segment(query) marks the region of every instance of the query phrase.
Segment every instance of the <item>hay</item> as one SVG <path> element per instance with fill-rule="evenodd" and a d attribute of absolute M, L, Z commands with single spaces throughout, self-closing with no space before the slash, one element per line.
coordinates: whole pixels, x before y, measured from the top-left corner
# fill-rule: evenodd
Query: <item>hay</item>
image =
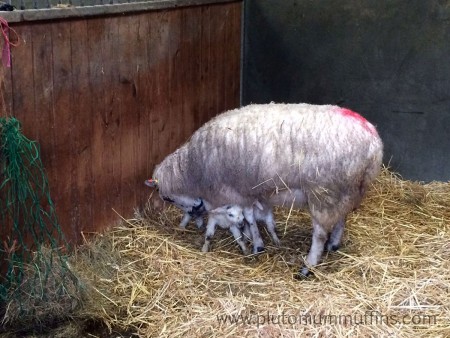
<path fill-rule="evenodd" d="M 218 230 L 211 253 L 200 253 L 204 233 L 191 224 L 186 231 L 179 229 L 180 211 L 171 208 L 160 214 L 147 209 L 143 215 L 138 215 L 83 246 L 70 263 L 74 271 L 89 287 L 90 297 L 74 318 L 98 320 L 112 329 L 126 330 L 142 337 L 232 337 L 243 336 L 266 337 L 450 337 L 450 183 L 433 182 L 428 184 L 406 181 L 385 169 L 368 193 L 359 210 L 348 217 L 342 249 L 335 253 L 324 255 L 322 264 L 313 269 L 314 277 L 299 281 L 293 279 L 309 249 L 311 238 L 310 216 L 304 211 L 276 209 L 277 228 L 282 244 L 281 248 L 272 248 L 268 234 L 263 234 L 268 251 L 256 257 L 243 257 L 229 232 Z M 232 318 L 238 319 L 239 323 L 229 323 Z"/>

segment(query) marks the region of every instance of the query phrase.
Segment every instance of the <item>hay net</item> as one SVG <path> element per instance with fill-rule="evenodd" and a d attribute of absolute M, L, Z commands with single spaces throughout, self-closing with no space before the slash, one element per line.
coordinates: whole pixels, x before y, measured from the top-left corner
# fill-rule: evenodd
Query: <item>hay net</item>
<path fill-rule="evenodd" d="M 39 147 L 37 143 L 26 138 L 21 132 L 21 127 L 19 121 L 12 117 L 0 117 L 0 230 L 2 235 L 0 239 L 0 320 L 1 326 L 11 324 L 11 311 L 18 315 L 39 319 L 37 315 L 40 306 L 48 306 L 51 298 L 59 297 L 71 289 L 68 284 L 74 283 L 67 267 L 65 256 L 68 248 L 57 219 L 54 206 L 50 196 L 48 182 L 40 156 Z"/>

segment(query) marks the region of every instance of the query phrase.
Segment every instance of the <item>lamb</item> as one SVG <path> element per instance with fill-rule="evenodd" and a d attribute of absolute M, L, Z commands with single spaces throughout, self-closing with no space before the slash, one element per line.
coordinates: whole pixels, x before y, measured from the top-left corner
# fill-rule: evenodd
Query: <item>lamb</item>
<path fill-rule="evenodd" d="M 244 225 L 244 219 L 243 210 L 240 206 L 234 205 L 228 205 L 226 206 L 220 207 L 213 210 L 208 213 L 208 221 L 206 229 L 205 237 L 205 241 L 201 251 L 208 252 L 210 247 L 211 240 L 215 233 L 216 225 L 218 225 L 224 229 L 229 229 L 245 255 L 250 254 L 244 242 L 241 230 Z"/>
<path fill-rule="evenodd" d="M 229 204 L 242 206 L 252 234 L 257 230 L 252 204 L 256 200 L 266 206 L 279 205 L 282 199 L 295 200 L 297 195 L 302 200 L 296 204 L 308 208 L 312 218 L 313 231 L 311 247 L 305 261 L 306 265 L 300 272 L 303 276 L 309 274 L 309 268 L 318 264 L 325 248 L 333 250 L 339 247 L 347 214 L 359 206 L 367 188 L 379 173 L 383 154 L 383 144 L 374 126 L 357 113 L 339 106 L 299 104 L 278 104 L 272 103 L 251 105 L 220 114 L 199 128 L 185 144 L 164 159 L 154 170 L 153 177 L 158 179 L 160 196 L 168 198 L 172 196 L 197 196 L 209 202 L 212 209 Z M 263 241 L 254 243 L 253 252 L 258 251 Z"/>
<path fill-rule="evenodd" d="M 245 255 L 250 254 L 243 240 L 241 229 L 245 226 L 243 222 L 243 209 L 238 206 L 234 206 L 230 205 L 221 207 L 211 210 L 210 204 L 200 198 L 195 198 L 184 196 L 175 196 L 169 197 L 163 197 L 163 200 L 170 203 L 183 210 L 184 214 L 179 226 L 184 229 L 192 218 L 194 219 L 198 229 L 203 226 L 203 217 L 207 214 L 209 216 L 207 225 L 205 243 L 202 250 L 205 252 L 209 250 L 209 246 L 212 238 L 215 232 L 216 225 L 218 225 L 225 229 L 229 229 L 235 238 Z M 158 184 L 157 180 L 149 179 L 144 182 L 147 186 L 158 188 Z M 263 208 L 259 203 L 255 203 L 255 207 Z"/>

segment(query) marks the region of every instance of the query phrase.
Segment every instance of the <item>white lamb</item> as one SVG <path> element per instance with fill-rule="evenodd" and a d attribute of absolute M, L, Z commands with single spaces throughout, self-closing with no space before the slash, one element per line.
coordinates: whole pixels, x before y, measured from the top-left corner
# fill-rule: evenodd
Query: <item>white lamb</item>
<path fill-rule="evenodd" d="M 215 233 L 216 227 L 218 225 L 224 229 L 229 229 L 245 255 L 249 255 L 249 251 L 246 246 L 241 231 L 244 226 L 244 219 L 243 210 L 240 206 L 234 205 L 230 205 L 226 206 L 220 207 L 208 212 L 208 222 L 206 227 L 205 240 L 202 250 L 204 252 L 208 252 L 210 247 L 211 241 Z"/>

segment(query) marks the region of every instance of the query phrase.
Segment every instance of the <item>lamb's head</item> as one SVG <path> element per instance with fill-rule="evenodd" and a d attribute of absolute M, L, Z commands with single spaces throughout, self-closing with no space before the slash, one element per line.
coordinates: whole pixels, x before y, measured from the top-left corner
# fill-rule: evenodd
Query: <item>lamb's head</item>
<path fill-rule="evenodd" d="M 233 224 L 239 227 L 243 227 L 244 225 L 244 219 L 243 208 L 237 205 L 228 205 L 215 209 L 216 214 L 223 214 L 229 225 Z"/>

